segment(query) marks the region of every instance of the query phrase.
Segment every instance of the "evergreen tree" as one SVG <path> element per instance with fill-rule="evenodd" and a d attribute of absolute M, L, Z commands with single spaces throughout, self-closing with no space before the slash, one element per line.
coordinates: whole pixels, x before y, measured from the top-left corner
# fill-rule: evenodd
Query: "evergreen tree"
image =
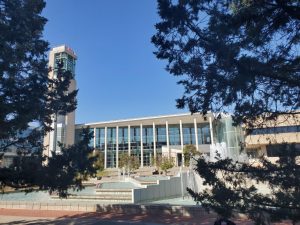
<path fill-rule="evenodd" d="M 244 124 L 249 131 L 254 127 L 267 125 L 275 121 L 279 115 L 285 115 L 292 116 L 300 113 L 300 60 L 299 51 L 300 33 L 300 5 L 299 1 L 268 0 L 264 1 L 232 0 L 223 1 L 213 0 L 158 0 L 158 12 L 161 18 L 160 22 L 156 24 L 157 33 L 151 38 L 158 50 L 154 53 L 158 59 L 167 60 L 167 71 L 174 75 L 182 78 L 178 83 L 184 86 L 185 90 L 184 95 L 177 100 L 177 107 L 181 108 L 188 107 L 192 113 L 199 112 L 205 115 L 208 111 L 215 112 L 233 112 L 233 118 L 236 124 Z M 199 193 L 195 193 L 189 189 L 190 194 L 206 208 L 213 210 L 225 219 L 234 216 L 234 212 L 244 212 L 258 224 L 265 224 L 271 221 L 289 219 L 294 223 L 300 219 L 300 196 L 299 185 L 300 173 L 298 154 L 294 146 L 285 146 L 279 150 L 284 152 L 276 163 L 272 163 L 263 157 L 254 165 L 234 161 L 230 159 L 220 159 L 215 162 L 207 162 L 203 155 L 198 159 L 196 170 L 202 177 L 207 188 Z M 263 193 L 258 189 L 262 185 L 268 188 L 269 193 Z"/>
<path fill-rule="evenodd" d="M 24 187 L 39 187 L 43 189 L 56 190 L 63 194 L 62 189 L 66 190 L 67 186 L 74 185 L 80 187 L 80 182 L 89 172 L 93 173 L 90 163 L 92 158 L 87 159 L 85 154 L 89 152 L 86 139 L 90 137 L 85 131 L 83 139 L 79 144 L 72 146 L 67 150 L 64 146 L 61 156 L 54 154 L 53 158 L 48 158 L 48 164 L 43 163 L 46 157 L 42 157 L 43 148 L 42 140 L 46 133 L 50 131 L 54 115 L 64 115 L 75 110 L 77 103 L 76 98 L 77 90 L 69 92 L 68 88 L 73 75 L 70 71 L 65 71 L 61 62 L 58 62 L 57 76 L 51 80 L 48 76 L 48 65 L 47 53 L 49 49 L 49 43 L 43 39 L 42 31 L 47 20 L 40 15 L 46 3 L 42 0 L 0 0 L 0 125 L 0 152 L 2 156 L 12 146 L 16 147 L 20 157 L 16 159 L 13 165 L 8 168 L 0 168 L 0 187 L 10 186 L 15 188 Z M 38 128 L 28 129 L 30 123 L 34 123 Z M 71 158 L 79 156 L 75 154 L 81 154 L 81 158 Z"/>
<path fill-rule="evenodd" d="M 300 40 L 300 5 L 299 1 L 288 1 L 274 0 L 258 1 L 230 0 L 224 1 L 212 0 L 186 0 L 182 1 L 158 0 L 158 12 L 162 21 L 156 24 L 157 33 L 151 38 L 157 49 L 155 53 L 158 59 L 167 60 L 167 71 L 176 76 L 183 77 L 178 83 L 184 86 L 185 90 L 183 97 L 177 99 L 177 106 L 181 108 L 188 107 L 191 112 L 200 112 L 205 114 L 209 111 L 216 112 L 234 112 L 234 119 L 236 123 L 244 122 L 251 126 L 251 122 L 264 115 L 266 120 L 272 120 L 281 114 L 287 114 L 300 113 L 294 111 L 300 108 L 299 44 Z"/>

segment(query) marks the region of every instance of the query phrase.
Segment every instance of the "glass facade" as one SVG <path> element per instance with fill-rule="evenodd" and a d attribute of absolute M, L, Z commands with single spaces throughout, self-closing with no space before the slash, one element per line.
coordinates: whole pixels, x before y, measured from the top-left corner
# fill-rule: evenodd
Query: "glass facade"
<path fill-rule="evenodd" d="M 131 127 L 130 130 L 131 150 L 131 155 L 136 156 L 139 160 L 140 163 L 141 161 L 141 142 L 140 131 L 140 127 Z"/>
<path fill-rule="evenodd" d="M 66 70 L 70 71 L 74 76 L 75 74 L 75 69 L 76 59 L 70 55 L 65 52 L 60 52 L 62 53 L 57 53 L 54 55 L 54 59 L 56 63 L 54 63 L 54 71 L 58 70 L 57 69 L 57 62 L 63 61 L 63 69 Z"/>
<path fill-rule="evenodd" d="M 169 125 L 169 144 L 172 145 L 181 145 L 180 130 L 180 126 L 178 125 Z"/>
<path fill-rule="evenodd" d="M 96 147 L 95 145 L 96 149 L 97 149 L 101 151 L 104 151 L 105 147 L 105 128 L 96 128 L 96 132 L 95 137 L 96 135 L 95 139 L 96 137 Z"/>
<path fill-rule="evenodd" d="M 116 167 L 116 127 L 108 127 L 107 130 L 107 167 L 111 168 Z"/>
<path fill-rule="evenodd" d="M 178 123 L 172 123 L 168 125 L 168 129 L 167 131 L 165 122 L 155 125 L 155 133 L 153 129 L 153 125 L 131 126 L 129 130 L 127 125 L 118 127 L 114 126 L 106 128 L 107 132 L 105 135 L 105 127 L 95 128 L 95 142 L 96 149 L 104 152 L 106 148 L 106 168 L 114 168 L 117 164 L 117 150 L 119 155 L 123 153 L 129 153 L 134 156 L 136 156 L 143 165 L 144 166 L 150 166 L 153 164 L 154 150 L 154 146 L 156 149 L 156 155 L 162 155 L 162 146 L 167 146 L 167 140 L 169 140 L 169 145 L 172 149 L 172 145 L 177 150 L 181 149 L 181 144 L 186 145 L 191 144 L 196 146 L 196 137 L 198 140 L 198 145 L 210 145 L 212 142 L 211 137 L 210 126 L 208 122 L 202 123 L 197 123 L 197 132 L 195 132 L 195 126 L 193 122 L 182 124 L 182 131 L 180 128 L 180 122 L 178 119 Z M 233 144 L 233 139 L 227 135 L 231 132 L 228 128 L 228 122 L 224 121 L 216 123 L 214 126 L 214 130 L 216 142 L 220 142 L 224 141 L 230 143 L 227 145 L 232 151 L 236 149 L 237 140 Z M 93 138 L 90 143 L 92 147 L 94 143 L 94 139 Z M 156 141 L 154 144 L 154 132 Z M 180 143 L 182 139 L 184 143 Z M 76 134 L 78 137 L 78 130 Z M 169 136 L 167 139 L 167 132 Z M 105 137 L 107 138 L 105 142 Z"/>
<path fill-rule="evenodd" d="M 182 129 L 183 131 L 183 144 L 186 145 L 191 144 L 195 145 L 196 144 L 195 137 L 195 131 L 194 124 L 184 124 Z"/>
<path fill-rule="evenodd" d="M 234 127 L 233 124 L 231 117 L 225 117 L 223 118 L 215 121 L 213 125 L 214 129 L 214 134 L 216 141 L 216 142 L 220 143 L 225 142 L 227 147 L 229 156 L 236 159 L 239 154 L 241 149 L 241 145 L 240 145 L 243 140 L 242 129 L 239 127 Z"/>
<path fill-rule="evenodd" d="M 118 145 L 119 151 L 128 151 L 128 128 L 126 127 L 119 127 L 118 134 Z"/>
<path fill-rule="evenodd" d="M 167 141 L 166 126 L 164 125 L 159 125 L 157 126 L 156 127 L 156 146 L 157 150 L 161 149 L 162 146 L 166 146 L 167 145 Z"/>
<path fill-rule="evenodd" d="M 199 145 L 204 144 L 211 144 L 211 140 L 210 129 L 209 123 L 200 123 L 202 124 L 197 124 L 198 139 L 198 143 Z"/>
<path fill-rule="evenodd" d="M 249 134 L 255 135 L 272 134 L 287 133 L 291 133 L 300 132 L 300 126 L 294 125 L 296 126 L 283 126 L 277 127 L 265 128 L 261 128 L 253 129 L 252 133 Z"/>
<path fill-rule="evenodd" d="M 295 144 L 296 143 L 292 144 L 274 144 L 268 145 L 266 146 L 267 156 L 270 157 L 282 157 L 287 155 L 287 152 L 293 153 L 296 156 L 300 156 L 300 144 Z"/>
<path fill-rule="evenodd" d="M 153 132 L 153 127 L 151 126 L 144 126 L 143 129 L 143 133 L 142 131 L 143 137 L 143 165 L 145 166 L 149 166 L 151 165 L 151 161 L 153 154 L 154 149 Z"/>

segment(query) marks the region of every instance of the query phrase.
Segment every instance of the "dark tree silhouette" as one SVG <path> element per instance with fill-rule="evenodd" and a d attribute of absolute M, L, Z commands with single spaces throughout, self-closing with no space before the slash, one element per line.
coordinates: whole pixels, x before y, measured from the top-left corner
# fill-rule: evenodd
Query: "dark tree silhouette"
<path fill-rule="evenodd" d="M 299 52 L 300 32 L 300 2 L 277 0 L 259 1 L 229 0 L 225 1 L 211 0 L 158 0 L 158 10 L 161 20 L 156 26 L 157 33 L 151 38 L 157 49 L 155 54 L 158 59 L 167 61 L 167 71 L 173 75 L 181 78 L 178 84 L 183 85 L 185 89 L 183 96 L 177 100 L 177 107 L 181 108 L 188 107 L 192 113 L 199 112 L 205 115 L 208 111 L 215 112 L 231 112 L 236 125 L 242 123 L 250 130 L 254 127 L 276 121 L 279 115 L 285 115 L 292 116 L 299 113 L 300 103 L 300 57 Z M 275 164 L 262 157 L 255 165 L 234 161 L 230 159 L 219 159 L 215 162 L 209 162 L 203 157 L 198 158 L 196 170 L 204 180 L 206 187 L 200 194 L 189 190 L 190 194 L 207 209 L 211 209 L 218 213 L 222 219 L 233 217 L 235 212 L 244 212 L 258 224 L 266 224 L 270 221 L 289 219 L 294 223 L 300 220 L 300 171 L 298 155 L 294 145 L 282 145 L 280 151 L 285 152 Z M 259 189 L 264 184 L 270 193 L 262 193 Z"/>
<path fill-rule="evenodd" d="M 85 140 L 89 137 L 86 133 L 80 144 L 69 147 L 70 152 L 63 148 L 63 155 L 56 155 L 48 161 L 48 165 L 42 166 L 42 162 L 46 159 L 42 157 L 43 146 L 42 139 L 45 134 L 50 131 L 53 120 L 53 115 L 58 114 L 64 115 L 75 110 L 77 103 L 76 98 L 77 90 L 71 92 L 67 90 L 73 76 L 71 72 L 63 70 L 62 62 L 58 62 L 57 77 L 51 80 L 48 76 L 48 65 L 47 53 L 49 49 L 49 43 L 42 38 L 44 26 L 47 20 L 40 15 L 46 3 L 42 0 L 0 0 L 0 152 L 2 156 L 13 145 L 17 150 L 20 156 L 10 168 L 0 168 L 0 186 L 23 187 L 31 187 L 35 186 L 52 190 L 59 188 L 60 192 L 68 186 L 75 184 L 80 188 L 78 173 L 85 176 L 87 171 L 93 172 L 90 167 L 90 161 L 85 158 L 88 151 Z M 59 185 L 60 180 L 55 179 L 66 169 L 68 173 L 63 185 Z M 79 154 L 80 150 L 82 155 L 81 167 L 78 160 L 75 164 L 72 154 Z M 29 129 L 29 123 L 35 123 L 37 128 Z M 42 179 L 42 174 L 49 179 Z M 56 164 L 57 168 L 52 165 Z"/>
<path fill-rule="evenodd" d="M 185 90 L 183 97 L 177 99 L 177 106 L 181 108 L 188 107 L 191 112 L 201 112 L 205 114 L 209 111 L 216 112 L 234 112 L 234 119 L 237 123 L 241 122 L 248 123 L 254 120 L 259 116 L 265 115 L 266 119 L 275 119 L 278 115 L 287 113 L 292 114 L 300 108 L 300 79 L 299 66 L 300 59 L 299 55 L 300 3 L 296 1 L 283 1 L 279 0 L 267 1 L 237 1 L 229 0 L 225 1 L 197 0 L 178 1 L 158 0 L 158 12 L 162 21 L 156 24 L 157 33 L 151 38 L 157 49 L 155 53 L 158 59 L 167 60 L 167 71 L 176 76 L 183 77 L 178 83 L 184 86 Z"/>

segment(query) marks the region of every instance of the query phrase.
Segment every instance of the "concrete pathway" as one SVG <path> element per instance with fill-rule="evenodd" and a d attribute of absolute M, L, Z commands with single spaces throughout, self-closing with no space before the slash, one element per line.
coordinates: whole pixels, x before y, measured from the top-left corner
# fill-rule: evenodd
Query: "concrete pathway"
<path fill-rule="evenodd" d="M 165 215 L 157 213 L 156 215 L 140 214 L 112 213 L 108 212 L 86 212 L 63 211 L 45 210 L 36 210 L 14 209 L 0 209 L 0 224 L 17 225 L 25 224 L 26 225 L 61 225 L 65 224 L 70 225 L 77 225 L 81 224 L 90 225 L 98 224 L 113 225 L 160 225 L 164 224 L 185 225 L 195 225 L 201 224 L 205 225 L 212 224 L 215 219 L 212 215 L 199 218 L 184 217 L 180 217 L 175 215 Z"/>
<path fill-rule="evenodd" d="M 140 214 L 112 213 L 88 212 L 88 213 L 69 211 L 40 210 L 10 209 L 0 209 L 0 225 L 71 225 L 144 225 L 161 225 L 165 224 L 180 225 L 212 225 L 216 219 L 215 215 L 210 214 L 193 217 L 181 217 L 174 215 L 160 215 L 159 213 L 154 215 Z M 234 219 L 233 221 L 238 225 L 242 224 L 245 225 L 255 225 L 252 221 L 245 219 Z M 281 225 L 292 224 L 289 222 L 283 222 L 279 223 L 274 223 L 274 225 Z"/>
<path fill-rule="evenodd" d="M 2 215 L 0 219 L 0 224 L 11 225 L 83 225 L 81 224 L 88 225 L 162 225 L 164 224 L 152 223 L 137 222 L 127 221 L 114 221 L 104 220 L 97 218 L 48 218 L 32 217 L 10 216 L 4 216 Z"/>

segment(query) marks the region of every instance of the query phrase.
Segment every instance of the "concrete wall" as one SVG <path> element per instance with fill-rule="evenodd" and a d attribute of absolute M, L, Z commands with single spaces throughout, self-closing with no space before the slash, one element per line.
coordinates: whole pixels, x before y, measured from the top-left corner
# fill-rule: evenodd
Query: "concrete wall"
<path fill-rule="evenodd" d="M 134 189 L 133 192 L 133 203 L 137 203 L 141 202 L 150 201 L 166 198 L 178 197 L 184 195 L 188 194 L 187 193 L 186 189 L 188 184 L 187 179 L 187 173 L 183 172 L 185 173 L 182 173 L 182 184 L 181 181 L 181 177 L 179 176 L 172 177 L 167 180 L 159 180 L 157 185 L 150 185 L 145 188 L 138 189 Z"/>
<path fill-rule="evenodd" d="M 52 210 L 66 211 L 87 212 L 103 212 L 116 213 L 137 214 L 141 215 L 144 214 L 152 214 L 153 216 L 172 215 L 181 217 L 183 216 L 190 217 L 203 216 L 208 214 L 201 206 L 185 206 L 163 205 L 148 205 L 140 204 L 136 205 L 132 204 L 106 204 L 84 203 L 76 203 L 72 202 L 64 203 L 42 203 L 38 202 L 12 201 L 0 201 L 0 208 L 5 209 L 15 209 L 38 210 Z M 211 215 L 215 216 L 214 214 Z"/>

